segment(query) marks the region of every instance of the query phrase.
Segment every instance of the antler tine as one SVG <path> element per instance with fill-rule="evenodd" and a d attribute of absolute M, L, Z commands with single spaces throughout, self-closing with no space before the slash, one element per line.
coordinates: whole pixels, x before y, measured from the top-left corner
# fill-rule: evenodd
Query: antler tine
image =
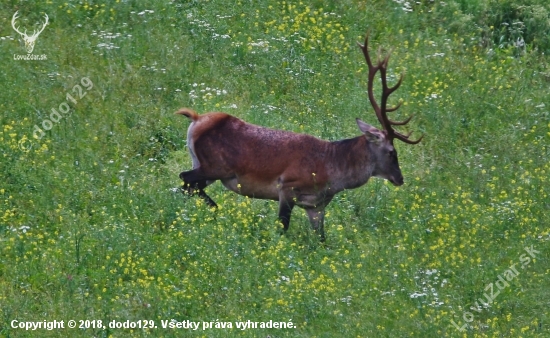
<path fill-rule="evenodd" d="M 362 50 L 369 68 L 372 67 L 373 67 L 368 51 L 368 44 L 370 32 L 367 32 L 365 39 L 364 44 L 362 44 L 358 42 L 357 43 L 360 47 Z"/>
<path fill-rule="evenodd" d="M 387 88 L 388 94 L 388 96 L 400 87 L 402 83 L 404 78 L 404 74 L 402 73 L 398 81 L 394 86 Z M 388 57 L 389 59 L 389 54 Z M 386 65 L 387 67 L 387 64 Z"/>
<path fill-rule="evenodd" d="M 395 132 L 394 137 L 406 143 L 411 144 L 417 144 L 423 139 L 424 135 L 421 136 L 418 140 L 412 141 L 405 137 L 406 136 L 399 133 Z M 409 135 L 411 134 L 410 132 Z"/>
<path fill-rule="evenodd" d="M 389 120 L 392 126 L 393 125 L 406 125 L 414 116 L 415 115 L 411 115 L 410 117 L 403 121 L 397 122 L 399 121 L 395 121 Z"/>
<path fill-rule="evenodd" d="M 414 141 L 409 140 L 410 135 L 411 137 L 412 131 L 405 135 L 404 135 L 398 132 L 395 132 L 395 138 L 397 138 L 400 140 L 409 144 L 416 144 L 420 142 L 423 139 L 424 135 L 421 136 L 418 140 Z"/>
<path fill-rule="evenodd" d="M 391 108 L 387 108 L 386 111 L 387 112 L 393 112 L 400 108 L 402 104 L 402 102 L 399 102 L 397 105 Z"/>

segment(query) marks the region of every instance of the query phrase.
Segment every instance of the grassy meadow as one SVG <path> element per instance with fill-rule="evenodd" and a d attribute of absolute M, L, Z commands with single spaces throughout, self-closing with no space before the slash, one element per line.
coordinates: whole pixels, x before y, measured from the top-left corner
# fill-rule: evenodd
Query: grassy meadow
<path fill-rule="evenodd" d="M 544 0 L 356 1 L 151 1 L 7 1 L 0 3 L 0 231 L 0 337 L 228 337 L 550 337 L 550 113 L 550 5 Z M 393 84 L 404 71 L 404 83 L 390 100 L 404 104 L 393 116 L 397 120 L 416 115 L 402 130 L 426 135 L 418 146 L 395 141 L 405 182 L 399 189 L 375 177 L 361 188 L 340 193 L 326 209 L 326 244 L 319 243 L 303 210 L 295 208 L 288 233 L 281 237 L 276 202 L 246 198 L 225 190 L 219 182 L 205 189 L 220 207 L 214 212 L 200 200 L 179 194 L 179 173 L 192 167 L 186 144 L 187 119 L 172 113 L 183 106 L 200 112 L 223 111 L 258 125 L 314 135 L 329 141 L 359 136 L 355 117 L 379 127 L 367 97 L 367 67 L 357 44 L 369 29 L 371 33 L 371 51 L 392 52 L 388 76 Z M 10 25 L 16 10 L 19 30 L 39 29 L 46 13 L 50 21 L 37 39 L 33 54 L 47 56 L 46 60 L 15 60 L 26 53 L 21 37 Z M 30 331 L 14 327 L 14 322 L 75 321 L 84 328 Z M 161 322 L 213 322 L 211 329 L 162 329 Z M 237 328 L 235 322 L 292 322 L 293 328 Z M 154 321 L 157 328 L 109 328 L 111 322 Z"/>

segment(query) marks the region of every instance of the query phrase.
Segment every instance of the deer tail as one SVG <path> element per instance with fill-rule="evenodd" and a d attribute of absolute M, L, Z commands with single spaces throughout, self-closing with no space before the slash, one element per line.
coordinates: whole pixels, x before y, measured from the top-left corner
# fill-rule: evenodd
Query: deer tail
<path fill-rule="evenodd" d="M 189 108 L 182 108 L 175 112 L 175 114 L 178 114 L 183 115 L 194 121 L 196 121 L 199 117 L 199 115 L 193 110 Z"/>

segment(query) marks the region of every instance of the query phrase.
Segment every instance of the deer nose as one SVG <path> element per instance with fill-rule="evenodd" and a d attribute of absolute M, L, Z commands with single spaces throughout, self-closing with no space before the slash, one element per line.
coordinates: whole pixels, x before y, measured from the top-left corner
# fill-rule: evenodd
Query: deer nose
<path fill-rule="evenodd" d="M 402 175 L 397 176 L 399 177 L 391 177 L 391 183 L 395 185 L 396 186 L 400 186 L 404 184 L 404 180 Z"/>

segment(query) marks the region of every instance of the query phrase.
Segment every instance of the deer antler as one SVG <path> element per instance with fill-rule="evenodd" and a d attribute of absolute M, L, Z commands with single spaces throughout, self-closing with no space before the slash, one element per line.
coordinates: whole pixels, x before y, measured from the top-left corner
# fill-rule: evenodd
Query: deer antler
<path fill-rule="evenodd" d="M 391 126 L 400 125 L 405 125 L 412 119 L 412 115 L 405 120 L 400 122 L 391 120 L 387 117 L 387 113 L 395 111 L 401 106 L 401 102 L 395 106 L 387 109 L 387 102 L 390 95 L 399 88 L 403 80 L 403 75 L 402 73 L 397 83 L 393 87 L 388 87 L 386 72 L 391 52 L 381 61 L 377 57 L 377 65 L 374 66 L 370 57 L 368 49 L 369 33 L 367 33 L 364 45 L 358 44 L 362 50 L 369 68 L 368 83 L 368 96 L 378 118 L 391 142 L 396 138 L 408 144 L 417 144 L 422 140 L 423 135 L 416 141 L 408 140 L 412 132 L 406 135 L 400 133 L 394 130 Z M 380 105 L 377 103 L 373 93 L 374 77 L 378 71 L 380 71 L 382 86 L 382 96 Z"/>
<path fill-rule="evenodd" d="M 49 18 L 47 14 L 45 14 L 45 21 L 42 27 L 38 32 L 34 33 L 33 34 L 34 37 L 37 37 L 45 28 L 49 21 Z"/>
<path fill-rule="evenodd" d="M 15 31 L 21 35 L 27 36 L 26 35 L 26 29 L 24 34 L 23 32 L 22 32 L 18 30 L 18 29 L 15 25 L 15 23 L 18 17 L 18 11 L 16 11 L 13 16 L 12 19 L 12 26 Z"/>

